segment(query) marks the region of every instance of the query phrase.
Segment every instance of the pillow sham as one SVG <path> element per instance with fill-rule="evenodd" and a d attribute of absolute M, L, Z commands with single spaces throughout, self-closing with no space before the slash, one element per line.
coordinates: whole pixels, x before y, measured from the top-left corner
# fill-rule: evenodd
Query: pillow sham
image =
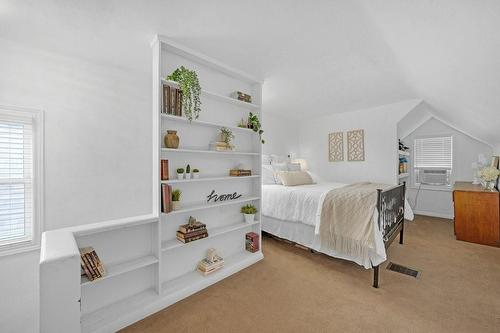
<path fill-rule="evenodd" d="M 280 179 L 277 174 L 282 171 L 288 171 L 288 168 L 287 163 L 273 163 L 272 166 L 274 174 L 274 179 L 275 183 L 281 185 L 282 183 Z"/>
<path fill-rule="evenodd" d="M 308 172 L 302 171 L 279 171 L 277 174 L 281 182 L 284 186 L 288 186 L 307 185 L 312 184 L 314 183 L 312 178 L 311 177 Z"/>
<path fill-rule="evenodd" d="M 301 171 L 301 164 L 299 163 L 288 163 L 287 166 L 288 171 Z"/>

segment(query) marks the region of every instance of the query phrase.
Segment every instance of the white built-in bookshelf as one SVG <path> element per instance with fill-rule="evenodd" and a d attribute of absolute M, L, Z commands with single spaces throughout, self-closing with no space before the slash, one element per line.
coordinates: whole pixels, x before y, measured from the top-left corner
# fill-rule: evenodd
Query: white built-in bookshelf
<path fill-rule="evenodd" d="M 251 253 L 245 250 L 245 234 L 252 231 L 260 235 L 261 185 L 260 173 L 261 157 L 261 144 L 258 134 L 249 129 L 236 127 L 240 120 L 248 117 L 248 111 L 258 115 L 261 120 L 261 80 L 158 35 L 152 43 L 153 60 L 153 203 L 151 215 L 104 222 L 46 232 L 43 236 L 40 268 L 41 302 L 41 327 L 43 331 L 106 332 L 118 330 L 190 295 L 262 259 L 262 252 Z M 190 122 L 185 118 L 162 113 L 162 101 L 163 85 L 178 86 L 175 82 L 169 81 L 164 78 L 181 65 L 196 70 L 202 87 L 202 109 L 199 119 Z M 93 246 L 107 270 L 106 277 L 91 281 L 80 275 L 80 259 L 78 248 Z M 189 215 L 207 224 L 209 237 L 185 244 L 175 239 L 178 226 L 188 222 Z M 225 267 L 205 277 L 196 270 L 197 263 L 204 257 L 208 248 L 215 248 L 225 261 Z M 161 213 L 161 184 L 167 184 L 183 192 L 180 209 L 167 213 Z M 215 141 L 221 127 L 230 128 L 235 136 L 233 151 L 212 151 L 208 143 Z M 198 179 L 177 179 L 175 170 L 180 167 L 185 168 L 187 164 L 201 171 Z M 163 140 L 167 130 L 176 130 L 180 138 L 179 149 L 165 148 Z M 259 209 L 254 223 L 246 223 L 240 211 L 241 206 L 250 203 Z M 242 196 L 234 200 L 207 203 L 207 197 L 214 189 L 218 194 L 238 193 Z M 252 176 L 229 177 L 229 170 L 240 163 L 252 169 Z M 252 95 L 252 104 L 230 98 L 233 91 L 242 91 Z M 160 159 L 168 159 L 170 180 L 160 180 Z"/>

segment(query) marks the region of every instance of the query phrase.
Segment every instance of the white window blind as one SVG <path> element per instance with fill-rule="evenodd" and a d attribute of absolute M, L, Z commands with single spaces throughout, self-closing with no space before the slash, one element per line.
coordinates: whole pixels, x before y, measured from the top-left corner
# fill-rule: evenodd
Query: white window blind
<path fill-rule="evenodd" d="M 438 137 L 420 138 L 415 140 L 414 151 L 414 167 L 416 168 L 441 169 L 452 170 L 452 136 L 446 136 L 444 137 Z"/>
<path fill-rule="evenodd" d="M 0 246 L 32 241 L 34 236 L 33 219 L 33 118 L 30 117 L 0 116 Z"/>

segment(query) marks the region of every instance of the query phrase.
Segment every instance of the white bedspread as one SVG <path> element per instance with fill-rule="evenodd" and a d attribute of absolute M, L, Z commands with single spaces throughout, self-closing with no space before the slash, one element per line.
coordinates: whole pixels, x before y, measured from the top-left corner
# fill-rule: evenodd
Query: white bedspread
<path fill-rule="evenodd" d="M 302 223 L 313 226 L 316 226 L 319 219 L 320 210 L 325 196 L 330 190 L 346 186 L 347 184 L 326 182 L 317 184 L 296 186 L 270 185 L 263 185 L 262 198 L 262 214 L 268 216 L 278 219 L 283 220 Z"/>

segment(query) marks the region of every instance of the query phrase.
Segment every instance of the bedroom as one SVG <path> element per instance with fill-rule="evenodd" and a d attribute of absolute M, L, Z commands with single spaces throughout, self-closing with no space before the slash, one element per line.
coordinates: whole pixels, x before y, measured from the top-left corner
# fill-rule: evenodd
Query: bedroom
<path fill-rule="evenodd" d="M 487 175 L 500 152 L 499 112 L 499 4 L 494 1 L 319 1 L 312 5 L 300 1 L 129 2 L 107 1 L 7 1 L 0 1 L 0 121 L 8 140 L 18 140 L 18 125 L 26 129 L 22 170 L 9 149 L 8 166 L 0 164 L 4 178 L 3 234 L 0 245 L 1 332 L 185 332 L 197 331 L 228 332 L 258 329 L 264 332 L 374 331 L 379 332 L 496 332 L 500 324 L 499 209 L 498 191 L 485 189 L 496 184 Z M 390 263 L 408 267 L 417 277 L 388 269 Z M 19 190 L 23 194 L 22 217 L 10 205 L 19 205 Z M 196 271 L 207 255 L 215 266 Z M 196 104 L 198 93 L 201 103 L 198 120 Z M 331 209 L 341 201 L 345 209 Z M 184 83 L 195 89 L 183 91 Z"/>

